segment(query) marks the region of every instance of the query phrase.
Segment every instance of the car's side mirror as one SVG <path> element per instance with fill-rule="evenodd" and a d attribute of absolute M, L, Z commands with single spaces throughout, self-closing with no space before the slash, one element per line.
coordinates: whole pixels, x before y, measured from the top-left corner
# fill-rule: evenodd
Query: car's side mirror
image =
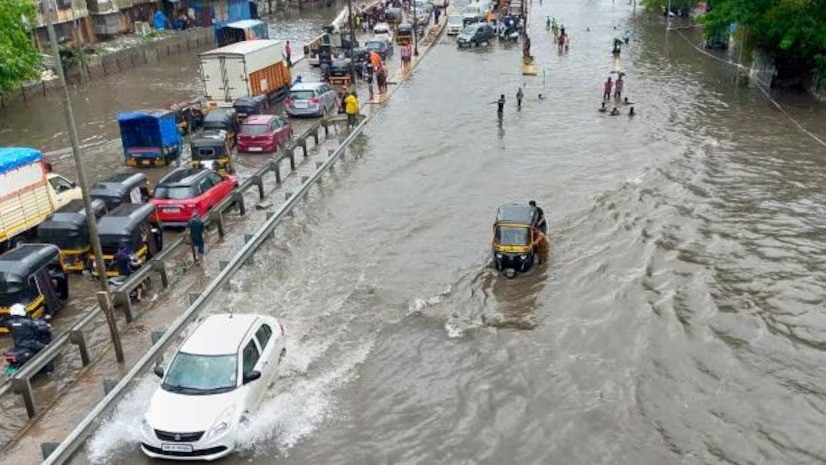
<path fill-rule="evenodd" d="M 155 365 L 154 369 L 153 370 L 155 375 L 161 378 L 164 376 L 164 368 L 160 365 Z"/>
<path fill-rule="evenodd" d="M 243 384 L 247 384 L 253 381 L 257 380 L 261 377 L 261 373 L 260 371 L 254 370 L 249 373 L 244 375 L 243 380 Z"/>

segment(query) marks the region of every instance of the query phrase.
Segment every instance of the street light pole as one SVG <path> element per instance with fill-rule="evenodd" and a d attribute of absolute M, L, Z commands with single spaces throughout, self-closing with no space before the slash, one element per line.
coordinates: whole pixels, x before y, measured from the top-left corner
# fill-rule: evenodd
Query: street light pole
<path fill-rule="evenodd" d="M 418 20 L 416 4 L 416 0 L 412 0 L 413 2 L 413 9 L 414 19 L 413 23 L 414 33 L 414 56 L 419 57 L 418 42 Z"/>
<path fill-rule="evenodd" d="M 355 66 L 353 52 L 355 48 L 355 32 L 353 18 L 352 0 L 348 0 L 348 9 L 350 36 L 350 68 L 351 86 L 354 92 L 355 90 L 356 81 Z"/>
<path fill-rule="evenodd" d="M 115 351 L 117 360 L 120 364 L 124 362 L 123 350 L 111 306 L 108 291 L 108 284 L 106 278 L 106 270 L 96 223 L 96 216 L 92 206 L 80 153 L 76 124 L 74 119 L 69 90 L 66 82 L 55 31 L 52 21 L 52 13 L 56 13 L 56 7 L 53 0 L 42 0 L 43 13 L 52 50 L 56 60 L 58 77 L 63 90 L 62 96 L 63 100 L 64 114 L 69 132 L 74 162 L 85 208 L 87 226 L 90 234 L 90 239 L 95 256 L 95 264 L 98 271 L 101 291 L 98 293 L 99 299 L 102 297 L 106 305 L 100 305 L 106 317 Z"/>
<path fill-rule="evenodd" d="M 670 31 L 671 11 L 671 0 L 668 0 L 668 4 L 666 14 L 666 31 Z"/>

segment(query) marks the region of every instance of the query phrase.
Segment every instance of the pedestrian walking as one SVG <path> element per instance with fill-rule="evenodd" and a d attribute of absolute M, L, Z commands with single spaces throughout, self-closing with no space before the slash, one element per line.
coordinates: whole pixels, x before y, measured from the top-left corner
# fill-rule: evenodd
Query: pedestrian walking
<path fill-rule="evenodd" d="M 435 24 L 438 24 L 441 14 L 441 10 L 438 8 L 437 7 L 434 11 L 435 19 Z"/>
<path fill-rule="evenodd" d="M 411 44 L 406 44 L 401 47 L 401 51 L 402 71 L 407 73 L 409 70 L 412 53 Z"/>
<path fill-rule="evenodd" d="M 616 80 L 614 84 L 614 97 L 617 101 L 621 98 L 623 90 L 624 84 L 624 80 L 622 74 L 620 74 Z"/>
<path fill-rule="evenodd" d="M 519 87 L 517 93 L 516 92 L 517 106 L 518 110 L 521 110 L 522 100 L 524 96 L 524 95 L 523 91 L 521 87 Z"/>
<path fill-rule="evenodd" d="M 359 110 L 359 106 L 358 99 L 355 92 L 351 90 L 345 99 L 345 109 L 347 116 L 348 124 L 348 128 L 351 129 L 356 126 Z"/>
<path fill-rule="evenodd" d="M 611 92 L 613 87 L 612 77 L 611 79 L 610 75 L 604 84 L 604 93 L 603 100 L 606 101 L 610 100 L 611 96 Z"/>
<path fill-rule="evenodd" d="M 204 230 L 204 224 L 197 209 L 193 213 L 191 218 L 187 224 L 187 227 L 192 244 L 193 256 L 195 262 L 200 262 L 205 253 L 205 246 L 203 234 Z"/>
<path fill-rule="evenodd" d="M 490 103 L 494 103 L 497 104 L 497 115 L 499 120 L 501 121 L 503 116 L 504 106 L 506 102 L 505 96 L 503 93 L 498 100 Z"/>
<path fill-rule="evenodd" d="M 365 82 L 367 83 L 369 95 L 369 100 L 367 101 L 373 101 L 374 97 L 373 81 L 374 81 L 373 77 L 373 73 L 371 68 L 368 68 L 368 70 L 365 74 Z"/>
<path fill-rule="evenodd" d="M 291 46 L 289 41 L 286 41 L 286 43 L 284 49 L 284 53 L 288 68 L 292 68 L 291 55 Z"/>

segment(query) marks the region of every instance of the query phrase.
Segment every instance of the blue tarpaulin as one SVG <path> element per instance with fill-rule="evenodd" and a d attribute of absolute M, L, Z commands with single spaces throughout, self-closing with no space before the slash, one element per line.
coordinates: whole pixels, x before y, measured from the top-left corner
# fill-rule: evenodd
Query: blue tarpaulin
<path fill-rule="evenodd" d="M 166 111 L 135 111 L 118 114 L 117 118 L 120 128 L 122 141 L 125 149 L 132 147 L 163 147 L 180 143 L 180 136 L 176 124 L 176 118 L 174 114 Z"/>
<path fill-rule="evenodd" d="M 34 162 L 42 160 L 42 156 L 41 152 L 33 148 L 15 147 L 2 147 L 0 150 L 0 173 L 4 173 L 16 169 Z"/>
<path fill-rule="evenodd" d="M 167 21 L 167 17 L 161 10 L 157 10 L 154 15 L 153 20 L 153 25 L 156 30 L 164 30 L 166 26 Z"/>

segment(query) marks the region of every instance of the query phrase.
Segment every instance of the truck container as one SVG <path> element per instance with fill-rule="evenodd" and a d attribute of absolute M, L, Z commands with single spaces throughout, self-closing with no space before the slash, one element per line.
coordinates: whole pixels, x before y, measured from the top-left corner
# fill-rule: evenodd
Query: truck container
<path fill-rule="evenodd" d="M 291 81 L 291 74 L 283 60 L 281 43 L 273 40 L 252 40 L 235 43 L 199 54 L 201 64 L 200 69 L 206 99 L 210 108 L 231 106 L 239 97 L 266 95 L 271 102 L 277 101 L 287 95 Z"/>
<path fill-rule="evenodd" d="M 256 19 L 248 19 L 230 23 L 216 28 L 216 42 L 220 47 L 239 42 L 248 40 L 265 39 L 269 38 L 267 23 Z"/>
<path fill-rule="evenodd" d="M 126 163 L 130 166 L 165 166 L 180 155 L 182 140 L 178 127 L 177 114 L 166 110 L 151 110 L 121 113 L 117 116 Z"/>
<path fill-rule="evenodd" d="M 82 198 L 81 190 L 74 183 L 59 175 L 47 172 L 41 152 L 33 148 L 11 147 L 0 148 L 0 251 L 13 247 L 18 241 L 34 237 L 37 226 L 41 223 L 57 209 L 75 199 Z"/>

